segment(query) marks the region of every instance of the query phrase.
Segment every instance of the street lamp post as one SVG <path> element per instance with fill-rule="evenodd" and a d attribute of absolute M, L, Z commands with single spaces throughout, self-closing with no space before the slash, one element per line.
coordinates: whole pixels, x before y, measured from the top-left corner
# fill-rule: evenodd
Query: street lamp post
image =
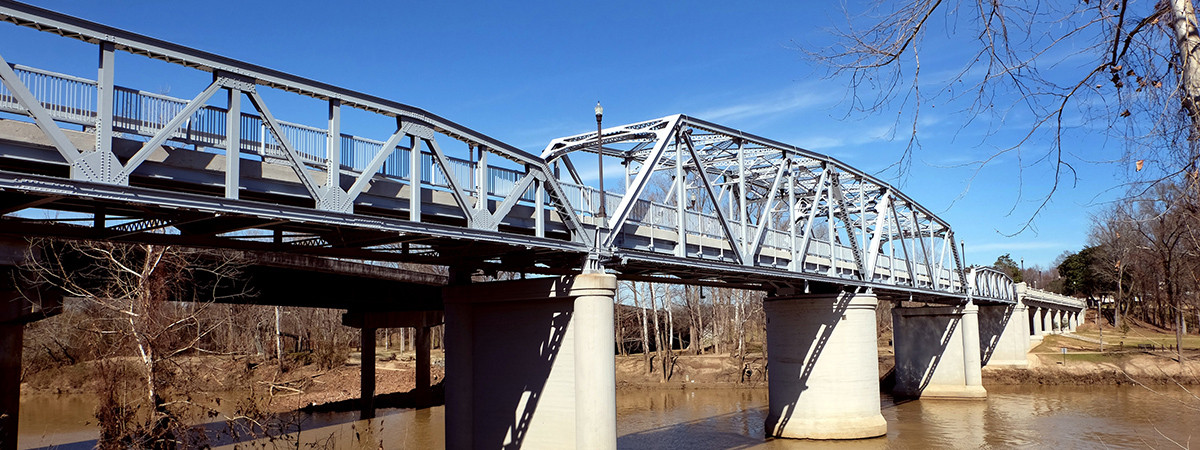
<path fill-rule="evenodd" d="M 596 148 L 598 156 L 599 188 L 600 199 L 597 214 L 597 227 L 606 226 L 606 207 L 605 209 L 606 200 L 605 196 L 603 163 L 602 142 L 602 127 L 601 129 L 603 108 L 598 101 L 594 109 L 597 126 L 597 131 Z"/>

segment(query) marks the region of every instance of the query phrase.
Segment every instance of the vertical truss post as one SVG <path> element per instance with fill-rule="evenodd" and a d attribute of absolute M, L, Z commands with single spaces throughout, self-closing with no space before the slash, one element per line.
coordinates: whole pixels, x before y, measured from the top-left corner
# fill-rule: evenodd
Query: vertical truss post
<path fill-rule="evenodd" d="M 487 157 L 488 153 L 482 145 L 474 146 L 478 152 L 478 157 L 476 171 L 476 188 L 477 202 L 474 208 L 479 211 L 486 211 L 488 208 L 487 204 L 488 198 L 488 164 Z"/>
<path fill-rule="evenodd" d="M 226 152 L 225 189 L 225 197 L 231 199 L 239 199 L 241 122 L 241 103 L 242 91 L 234 87 L 227 88 L 228 98 L 226 117 L 226 131 L 225 148 Z"/>
<path fill-rule="evenodd" d="M 952 231 L 947 232 L 947 238 L 949 242 L 954 261 L 955 271 L 958 275 L 959 279 L 960 289 L 965 289 L 967 281 L 964 267 L 958 251 L 958 245 Z"/>
<path fill-rule="evenodd" d="M 422 184 L 422 162 L 420 145 L 421 141 L 416 135 L 411 136 L 410 155 L 410 216 L 410 220 L 414 222 L 421 222 Z"/>
<path fill-rule="evenodd" d="M 114 95 L 115 45 L 110 42 L 101 42 L 99 46 L 99 62 L 97 82 L 97 91 L 95 133 L 96 140 L 95 151 L 105 153 L 112 153 Z"/>
<path fill-rule="evenodd" d="M 340 112 L 341 108 L 341 103 L 339 99 L 331 98 L 328 103 L 328 128 L 326 150 L 327 168 L 327 175 L 326 186 L 328 190 L 341 189 L 340 177 L 341 161 L 341 135 L 340 130 L 341 116 Z M 390 149 L 380 149 L 385 152 Z"/>
<path fill-rule="evenodd" d="M 931 257 L 925 241 L 924 234 L 921 230 L 921 225 L 915 208 L 911 209 L 912 216 L 916 230 L 915 238 L 919 241 L 921 254 L 923 260 L 925 264 L 927 274 L 930 278 L 930 283 L 933 284 L 934 275 L 933 275 L 932 270 Z M 932 237 L 932 225 L 929 231 Z M 914 251 L 916 246 L 914 243 Z"/>
<path fill-rule="evenodd" d="M 899 232 L 899 238 L 904 256 L 907 272 L 909 275 L 910 285 L 913 287 L 917 287 L 917 280 L 913 265 L 912 257 L 907 248 L 907 244 L 905 242 L 905 230 L 899 219 L 899 214 L 894 207 L 892 210 L 894 223 L 898 226 Z M 911 209 L 911 204 L 907 204 L 906 205 Z"/>
<path fill-rule="evenodd" d="M 796 239 L 797 235 L 796 224 L 797 226 L 797 212 L 795 184 L 795 170 L 789 170 L 788 177 L 788 184 L 787 189 L 789 202 L 788 206 L 789 238 L 791 257 L 790 263 L 792 271 L 799 271 L 797 264 L 799 260 L 798 255 L 798 251 Z"/>
<path fill-rule="evenodd" d="M 538 179 L 536 186 L 536 197 L 534 203 L 535 225 L 535 237 L 545 237 L 545 217 L 547 213 L 544 209 L 546 205 L 544 201 L 546 197 L 545 179 Z"/>
<path fill-rule="evenodd" d="M 857 199 L 860 229 L 859 244 L 860 248 L 866 248 L 867 244 L 866 209 L 867 205 L 864 189 L 864 180 L 861 176 L 857 177 L 858 191 L 858 197 Z"/>
<path fill-rule="evenodd" d="M 827 232 L 827 236 L 830 255 L 830 267 L 828 271 L 828 276 L 836 276 L 837 272 L 836 231 L 834 223 L 834 191 L 833 187 L 838 183 L 839 174 L 833 169 L 827 166 L 826 170 L 833 173 L 828 179 L 828 187 L 825 192 L 826 196 L 825 202 L 826 208 Z"/>
<path fill-rule="evenodd" d="M 737 138 L 738 148 L 737 158 L 738 162 L 738 180 L 737 187 L 740 211 L 738 217 L 741 223 L 741 244 L 744 248 L 747 242 L 748 234 L 747 226 L 748 222 L 747 207 L 747 194 L 745 188 L 745 183 L 746 171 L 744 153 L 744 140 Z"/>
<path fill-rule="evenodd" d="M 686 199 L 685 191 L 686 181 L 684 180 L 682 143 L 677 132 L 675 138 L 675 153 L 676 159 L 675 172 L 676 202 L 678 237 L 677 241 L 676 256 L 682 257 L 686 257 L 686 216 L 684 203 Z"/>

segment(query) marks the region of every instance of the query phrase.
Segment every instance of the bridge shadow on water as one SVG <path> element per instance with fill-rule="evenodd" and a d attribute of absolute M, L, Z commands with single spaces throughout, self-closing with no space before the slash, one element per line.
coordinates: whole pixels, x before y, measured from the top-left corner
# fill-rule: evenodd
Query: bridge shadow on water
<path fill-rule="evenodd" d="M 617 440 L 617 447 L 625 449 L 674 448 L 685 449 L 715 448 L 724 449 L 748 449 L 764 444 L 763 420 L 767 414 L 767 407 L 757 407 L 713 416 L 673 423 L 620 436 Z"/>

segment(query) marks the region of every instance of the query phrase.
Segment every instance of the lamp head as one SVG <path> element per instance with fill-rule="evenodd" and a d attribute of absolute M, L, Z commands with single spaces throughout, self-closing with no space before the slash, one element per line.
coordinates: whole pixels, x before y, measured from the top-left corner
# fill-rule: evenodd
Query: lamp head
<path fill-rule="evenodd" d="M 603 108 L 600 103 L 599 101 L 598 101 L 594 109 L 595 115 L 599 121 L 603 114 Z"/>

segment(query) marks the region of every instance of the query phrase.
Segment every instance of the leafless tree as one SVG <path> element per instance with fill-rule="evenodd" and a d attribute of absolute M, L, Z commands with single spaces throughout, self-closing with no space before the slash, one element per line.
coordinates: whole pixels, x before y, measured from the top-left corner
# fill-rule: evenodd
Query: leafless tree
<path fill-rule="evenodd" d="M 849 81 L 851 109 L 862 112 L 897 111 L 911 134 L 903 157 L 891 167 L 904 176 L 920 143 L 919 115 L 935 106 L 961 108 L 964 127 L 978 121 L 988 122 L 988 137 L 995 137 L 1001 125 L 1024 119 L 1023 130 L 1016 138 L 992 145 L 999 150 L 973 164 L 978 170 L 1005 154 L 1016 154 L 1020 170 L 1039 163 L 1053 166 L 1054 179 L 1030 219 L 1041 212 L 1062 182 L 1074 180 L 1074 169 L 1065 155 L 1074 149 L 1065 147 L 1064 133 L 1077 124 L 1087 124 L 1089 132 L 1107 132 L 1127 146 L 1123 160 L 1145 181 L 1161 181 L 1181 175 L 1197 178 L 1198 140 L 1200 136 L 1200 44 L 1192 0 L 1131 1 L 1127 0 L 1086 0 L 1079 2 L 961 2 L 938 0 L 907 0 L 898 2 L 878 1 L 864 11 L 847 11 L 845 24 L 835 29 L 835 44 L 808 54 L 831 70 L 831 75 Z M 953 52 L 930 52 L 930 36 L 943 37 Z M 923 55 L 951 71 L 922 72 Z"/>
<path fill-rule="evenodd" d="M 213 352 L 211 334 L 225 326 L 221 320 L 208 320 L 225 314 L 209 313 L 215 302 L 251 295 L 241 276 L 242 260 L 223 252 L 187 249 L 155 245 L 131 245 L 108 242 L 56 241 L 46 240 L 31 246 L 36 257 L 28 257 L 28 281 L 60 290 L 68 296 L 83 299 L 97 313 L 91 325 L 105 335 L 115 336 L 116 352 L 126 347 L 136 356 L 142 381 L 141 401 L 128 405 L 104 405 L 98 413 L 105 431 L 120 430 L 121 446 L 139 448 L 165 448 L 188 442 L 186 427 L 180 421 L 182 409 L 189 404 L 184 397 L 172 398 L 171 389 L 185 379 L 176 376 L 177 366 L 172 366 L 175 357 L 187 354 Z M 115 401 L 121 397 L 109 392 L 109 399 Z M 117 439 L 112 433 L 105 433 L 108 438 Z M 115 389 L 116 382 L 107 384 Z"/>

